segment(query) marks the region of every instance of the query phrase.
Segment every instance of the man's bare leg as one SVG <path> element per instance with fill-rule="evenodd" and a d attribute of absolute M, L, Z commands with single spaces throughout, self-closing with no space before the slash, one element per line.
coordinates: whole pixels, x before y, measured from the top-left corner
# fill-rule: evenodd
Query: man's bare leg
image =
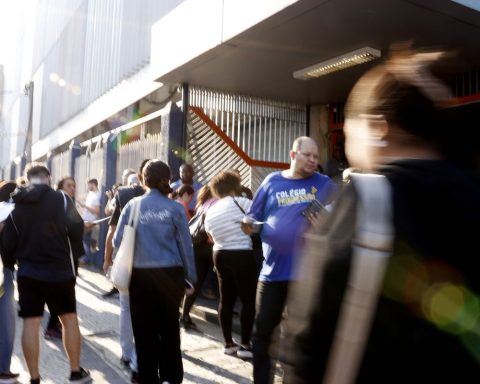
<path fill-rule="evenodd" d="M 29 372 L 32 379 L 37 379 L 40 377 L 39 370 L 39 330 L 42 318 L 43 317 L 33 317 L 29 318 L 23 318 L 22 347 L 24 355 Z"/>
<path fill-rule="evenodd" d="M 63 333 L 63 337 L 64 347 L 68 358 L 70 363 L 71 371 L 80 371 L 81 338 L 81 334 L 80 333 L 77 315 L 76 313 L 68 313 L 59 316 L 62 324 Z"/>

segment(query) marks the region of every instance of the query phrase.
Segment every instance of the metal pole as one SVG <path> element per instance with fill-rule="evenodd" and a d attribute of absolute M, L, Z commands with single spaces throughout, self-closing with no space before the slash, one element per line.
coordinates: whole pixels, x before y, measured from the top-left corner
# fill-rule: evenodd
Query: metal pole
<path fill-rule="evenodd" d="M 29 96 L 29 110 L 27 130 L 26 135 L 24 147 L 24 153 L 26 158 L 26 162 L 29 163 L 32 161 L 32 132 L 33 110 L 33 104 L 34 86 L 34 82 L 30 81 L 25 87 L 25 94 Z"/>
<path fill-rule="evenodd" d="M 186 143 L 187 135 L 187 123 L 188 119 L 189 99 L 189 87 L 188 83 L 183 83 L 181 87 L 182 87 L 182 104 L 183 120 L 182 131 L 180 137 L 180 141 L 179 145 L 183 148 L 187 148 L 187 141 Z"/>

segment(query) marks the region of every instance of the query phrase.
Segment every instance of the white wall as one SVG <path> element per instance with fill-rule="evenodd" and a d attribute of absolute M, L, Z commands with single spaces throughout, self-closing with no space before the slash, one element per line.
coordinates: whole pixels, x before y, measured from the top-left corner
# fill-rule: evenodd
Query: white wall
<path fill-rule="evenodd" d="M 299 0 L 186 0 L 152 26 L 151 62 L 152 74 L 154 78 L 158 78 L 209 50 L 217 46 L 294 3 Z"/>

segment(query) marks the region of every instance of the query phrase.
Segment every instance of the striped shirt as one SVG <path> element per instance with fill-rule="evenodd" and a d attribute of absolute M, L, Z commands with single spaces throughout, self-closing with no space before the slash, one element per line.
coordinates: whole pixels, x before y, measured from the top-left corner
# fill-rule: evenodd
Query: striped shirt
<path fill-rule="evenodd" d="M 212 237 L 214 241 L 213 250 L 248 250 L 252 249 L 252 244 L 250 236 L 245 234 L 241 229 L 240 224 L 244 215 L 231 196 L 227 196 L 219 200 L 212 206 L 207 211 L 205 219 L 205 226 L 206 230 Z M 234 197 L 238 204 L 243 208 L 246 213 L 249 209 L 252 201 L 243 197 Z"/>

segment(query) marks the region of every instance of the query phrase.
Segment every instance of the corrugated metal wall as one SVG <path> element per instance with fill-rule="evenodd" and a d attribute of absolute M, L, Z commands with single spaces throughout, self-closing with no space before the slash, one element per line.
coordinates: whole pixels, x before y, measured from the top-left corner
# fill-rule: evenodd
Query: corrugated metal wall
<path fill-rule="evenodd" d="M 64 0 L 58 1 L 44 0 L 39 3 L 39 14 L 35 39 L 34 68 L 38 68 L 43 61 L 44 80 L 40 124 L 40 137 L 44 137 L 61 124 L 65 122 L 122 81 L 138 72 L 150 62 L 151 26 L 184 0 L 101 0 Z"/>

